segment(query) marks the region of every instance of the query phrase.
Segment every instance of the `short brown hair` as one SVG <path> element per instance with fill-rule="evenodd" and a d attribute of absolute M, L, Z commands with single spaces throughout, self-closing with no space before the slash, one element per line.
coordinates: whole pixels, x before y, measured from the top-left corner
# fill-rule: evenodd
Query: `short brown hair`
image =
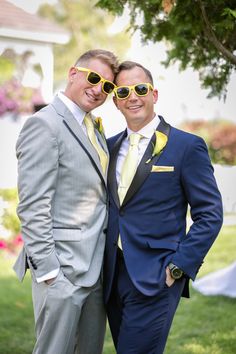
<path fill-rule="evenodd" d="M 153 79 L 152 75 L 150 71 L 140 64 L 136 62 L 130 61 L 124 61 L 119 65 L 118 70 L 115 76 L 114 82 L 116 83 L 116 80 L 120 72 L 126 70 L 130 70 L 134 68 L 135 67 L 140 67 L 145 73 L 150 80 L 150 81 L 153 86 Z"/>
<path fill-rule="evenodd" d="M 117 57 L 111 52 L 106 50 L 100 49 L 94 49 L 86 52 L 79 57 L 75 64 L 75 66 L 77 66 L 85 63 L 92 59 L 98 59 L 110 66 L 111 69 L 114 74 L 116 74 L 118 69 L 119 64 L 118 61 Z"/>

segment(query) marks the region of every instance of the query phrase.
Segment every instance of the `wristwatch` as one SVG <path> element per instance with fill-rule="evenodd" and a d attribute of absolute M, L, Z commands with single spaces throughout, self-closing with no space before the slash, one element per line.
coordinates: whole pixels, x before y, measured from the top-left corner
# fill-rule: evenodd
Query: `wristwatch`
<path fill-rule="evenodd" d="M 168 267 L 169 267 L 171 275 L 172 278 L 176 280 L 181 278 L 183 275 L 183 271 L 174 264 L 173 263 L 169 263 Z"/>

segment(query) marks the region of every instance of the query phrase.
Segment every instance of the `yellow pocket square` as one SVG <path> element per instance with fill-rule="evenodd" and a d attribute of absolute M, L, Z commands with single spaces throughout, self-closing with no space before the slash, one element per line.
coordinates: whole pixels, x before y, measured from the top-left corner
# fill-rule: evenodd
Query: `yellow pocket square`
<path fill-rule="evenodd" d="M 174 172 L 174 166 L 157 166 L 153 165 L 151 171 L 152 172 Z"/>

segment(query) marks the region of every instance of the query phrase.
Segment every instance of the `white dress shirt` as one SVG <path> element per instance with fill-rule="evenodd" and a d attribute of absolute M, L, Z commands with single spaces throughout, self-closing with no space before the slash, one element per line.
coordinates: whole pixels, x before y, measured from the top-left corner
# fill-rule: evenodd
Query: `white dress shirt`
<path fill-rule="evenodd" d="M 65 105 L 71 112 L 76 119 L 79 124 L 83 130 L 86 135 L 87 135 L 87 133 L 85 125 L 83 122 L 84 118 L 87 113 L 87 112 L 84 111 L 76 104 L 61 92 L 59 92 L 58 95 L 58 97 Z"/>
<path fill-rule="evenodd" d="M 142 135 L 142 136 L 139 142 L 138 149 L 138 164 L 139 164 L 154 133 L 157 127 L 160 122 L 158 115 L 155 115 L 155 116 L 148 124 L 138 131 L 136 132 L 133 131 L 127 127 L 127 136 L 122 142 L 118 155 L 116 167 L 116 172 L 117 184 L 119 185 L 120 180 L 120 176 L 124 160 L 127 155 L 129 147 L 129 138 L 130 134 L 135 133 Z"/>

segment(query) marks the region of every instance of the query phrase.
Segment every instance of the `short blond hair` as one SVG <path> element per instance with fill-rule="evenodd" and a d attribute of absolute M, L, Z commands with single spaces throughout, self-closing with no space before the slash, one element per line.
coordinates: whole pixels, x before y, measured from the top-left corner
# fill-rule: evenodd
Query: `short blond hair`
<path fill-rule="evenodd" d="M 92 49 L 94 50 L 90 50 L 81 55 L 77 60 L 75 64 L 75 66 L 77 66 L 85 64 L 90 60 L 93 59 L 98 59 L 107 64 L 111 69 L 114 75 L 117 73 L 119 65 L 118 58 L 111 52 L 107 50 L 99 49 Z"/>

